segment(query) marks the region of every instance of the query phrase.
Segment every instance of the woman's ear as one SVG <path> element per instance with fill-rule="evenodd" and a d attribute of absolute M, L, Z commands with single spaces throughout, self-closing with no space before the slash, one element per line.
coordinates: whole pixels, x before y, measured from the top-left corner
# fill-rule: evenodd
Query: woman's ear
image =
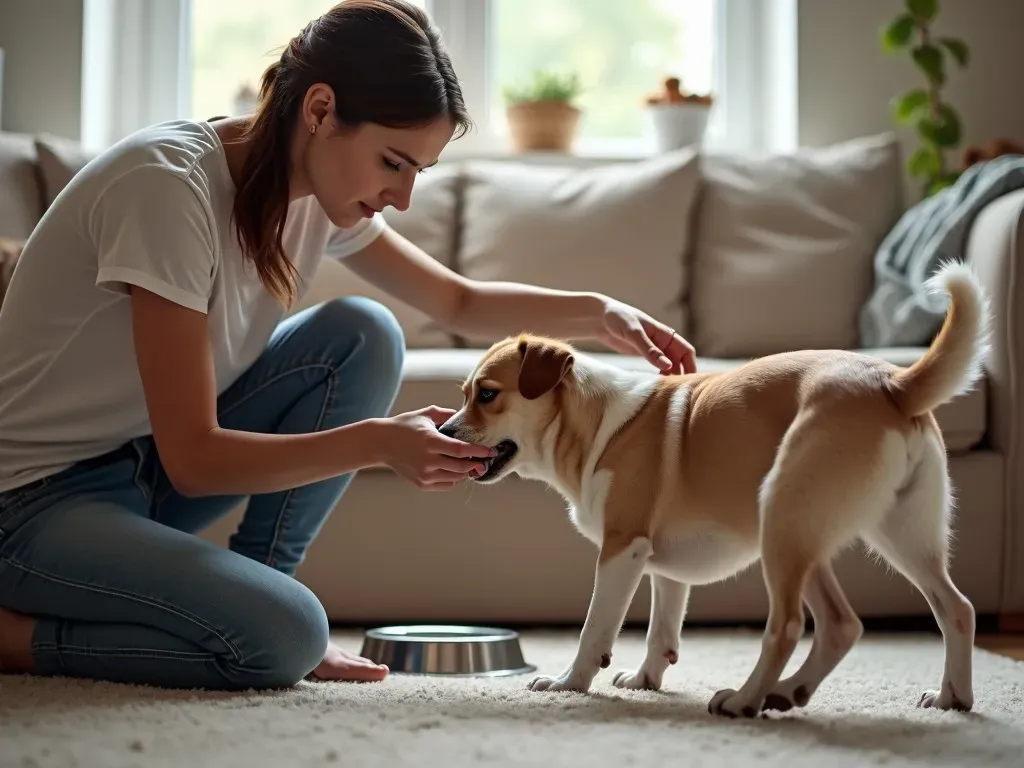
<path fill-rule="evenodd" d="M 308 88 L 303 101 L 301 118 L 306 130 L 310 132 L 310 128 L 315 126 L 316 131 L 322 130 L 325 123 L 334 111 L 334 93 L 332 88 L 324 83 L 315 83 Z"/>

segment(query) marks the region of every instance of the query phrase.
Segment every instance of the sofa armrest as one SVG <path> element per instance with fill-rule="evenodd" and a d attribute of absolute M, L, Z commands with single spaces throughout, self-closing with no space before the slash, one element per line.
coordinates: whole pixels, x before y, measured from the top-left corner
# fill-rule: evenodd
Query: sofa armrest
<path fill-rule="evenodd" d="M 979 276 L 990 296 L 993 316 L 992 346 L 987 364 L 988 390 L 987 445 L 1004 457 L 1003 503 L 1005 532 L 1002 605 L 1004 613 L 1024 613 L 1024 455 L 1022 441 L 1024 424 L 1024 277 L 1021 273 L 1024 257 L 1024 188 L 999 197 L 983 209 L 977 216 L 967 239 L 965 258 Z"/>

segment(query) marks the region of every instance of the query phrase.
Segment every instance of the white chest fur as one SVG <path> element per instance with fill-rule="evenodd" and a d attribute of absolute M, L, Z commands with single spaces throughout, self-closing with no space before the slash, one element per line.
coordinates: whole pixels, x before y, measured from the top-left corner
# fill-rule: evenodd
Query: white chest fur
<path fill-rule="evenodd" d="M 598 547 L 602 546 L 607 498 L 614 478 L 611 469 L 596 470 L 597 463 L 615 432 L 646 403 L 657 381 L 654 377 L 639 375 L 605 367 L 591 362 L 588 371 L 580 371 L 592 386 L 612 384 L 618 393 L 604 415 L 582 473 L 580 493 L 578 499 L 554 477 L 538 469 L 530 474 L 549 483 L 568 500 L 570 518 L 581 534 Z M 755 561 L 757 557 L 756 542 L 743 542 L 724 529 L 712 524 L 693 524 L 652 532 L 653 553 L 645 571 L 690 584 L 705 584 L 727 578 Z M 665 428 L 676 435 L 688 404 L 688 389 L 680 389 L 674 397 Z M 554 447 L 553 437 L 544 451 L 550 455 Z"/>

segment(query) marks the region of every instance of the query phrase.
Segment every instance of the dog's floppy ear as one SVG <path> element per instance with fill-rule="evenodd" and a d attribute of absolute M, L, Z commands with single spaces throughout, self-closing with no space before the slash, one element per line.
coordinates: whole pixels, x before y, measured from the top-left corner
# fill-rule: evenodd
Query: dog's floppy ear
<path fill-rule="evenodd" d="M 550 391 L 559 384 L 574 364 L 574 358 L 569 350 L 537 341 L 520 340 L 518 348 L 521 361 L 518 382 L 518 388 L 523 397 L 529 400 L 538 398 Z"/>

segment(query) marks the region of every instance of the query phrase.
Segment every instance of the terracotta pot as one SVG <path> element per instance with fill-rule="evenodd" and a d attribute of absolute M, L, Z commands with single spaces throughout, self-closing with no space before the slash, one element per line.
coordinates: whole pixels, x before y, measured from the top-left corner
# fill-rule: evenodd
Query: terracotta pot
<path fill-rule="evenodd" d="M 506 111 L 512 147 L 517 152 L 547 150 L 566 152 L 570 150 L 575 137 L 581 114 L 579 109 L 564 102 L 556 101 L 534 101 L 507 106 Z"/>

